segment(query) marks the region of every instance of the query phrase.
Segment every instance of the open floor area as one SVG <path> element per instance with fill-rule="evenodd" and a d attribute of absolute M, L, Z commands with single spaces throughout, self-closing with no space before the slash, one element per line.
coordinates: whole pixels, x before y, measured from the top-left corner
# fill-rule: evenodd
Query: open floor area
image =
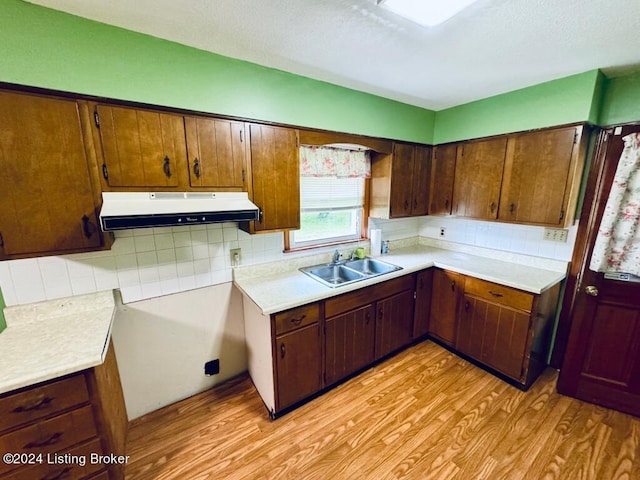
<path fill-rule="evenodd" d="M 272 422 L 248 375 L 243 375 L 205 392 L 135 420 L 129 431 L 127 452 L 130 456 L 125 478 L 132 480 L 189 479 L 245 480 L 250 479 L 431 479 L 488 480 L 556 479 L 611 480 L 640 478 L 640 419 L 556 394 L 557 372 L 548 368 L 527 393 L 516 389 L 428 340 L 408 349 Z"/>

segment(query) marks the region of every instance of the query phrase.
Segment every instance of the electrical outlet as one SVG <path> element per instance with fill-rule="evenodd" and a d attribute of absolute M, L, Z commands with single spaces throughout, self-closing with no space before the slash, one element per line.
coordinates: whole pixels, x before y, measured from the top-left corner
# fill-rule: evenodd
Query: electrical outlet
<path fill-rule="evenodd" d="M 439 236 L 441 237 L 445 237 L 446 229 L 445 227 L 440 227 Z"/>
<path fill-rule="evenodd" d="M 209 376 L 217 374 L 220 372 L 220 366 L 219 359 L 215 359 L 213 360 L 205 363 L 204 367 L 204 371 L 205 375 Z"/>
<path fill-rule="evenodd" d="M 544 233 L 544 240 L 566 243 L 568 238 L 568 230 L 566 229 L 549 228 L 545 228 Z"/>
<path fill-rule="evenodd" d="M 241 248 L 235 248 L 237 249 L 232 249 L 230 250 L 230 254 L 231 266 L 235 267 L 241 265 L 242 259 L 241 253 Z"/>

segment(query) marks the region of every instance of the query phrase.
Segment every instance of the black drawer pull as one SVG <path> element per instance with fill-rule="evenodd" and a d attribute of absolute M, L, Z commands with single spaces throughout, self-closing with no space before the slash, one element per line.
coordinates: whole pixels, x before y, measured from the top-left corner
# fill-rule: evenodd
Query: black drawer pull
<path fill-rule="evenodd" d="M 284 343 L 282 343 L 280 347 L 281 358 L 284 358 L 286 353 L 286 348 Z"/>
<path fill-rule="evenodd" d="M 290 320 L 293 324 L 297 326 L 306 318 L 306 314 L 303 314 L 300 318 L 292 317 Z"/>
<path fill-rule="evenodd" d="M 495 292 L 491 290 L 489 290 L 489 293 L 493 296 L 498 298 L 503 297 L 503 294 L 498 292 Z"/>
<path fill-rule="evenodd" d="M 55 472 L 50 475 L 41 478 L 41 480 L 60 480 L 66 477 L 69 472 L 71 472 L 71 468 L 70 467 L 66 467 L 57 472 L 56 474 Z"/>
<path fill-rule="evenodd" d="M 46 439 L 46 440 L 30 442 L 22 447 L 26 449 L 38 448 L 52 445 L 58 442 L 64 433 L 61 432 L 56 432 Z"/>
<path fill-rule="evenodd" d="M 22 405 L 17 407 L 12 411 L 15 413 L 21 413 L 38 410 L 48 407 L 54 399 L 53 397 L 44 397 L 31 403 L 27 405 Z"/>

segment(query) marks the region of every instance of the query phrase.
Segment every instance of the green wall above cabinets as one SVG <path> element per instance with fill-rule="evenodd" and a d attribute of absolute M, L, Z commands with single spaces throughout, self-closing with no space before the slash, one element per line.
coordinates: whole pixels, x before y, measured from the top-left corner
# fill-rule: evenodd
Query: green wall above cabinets
<path fill-rule="evenodd" d="M 595 122 L 601 95 L 602 75 L 598 70 L 594 70 L 544 83 L 443 110 L 436 113 L 434 140 L 435 144 L 514 132 L 586 121 Z"/>
<path fill-rule="evenodd" d="M 1 0 L 0 16 L 3 20 L 0 30 L 0 81 L 133 101 L 309 127 L 432 144 L 435 112 L 406 104 L 246 62 L 222 56 L 16 0 Z"/>
<path fill-rule="evenodd" d="M 636 71 L 625 75 L 605 80 L 605 91 L 599 118 L 599 124 L 605 126 L 640 121 L 640 71 Z"/>

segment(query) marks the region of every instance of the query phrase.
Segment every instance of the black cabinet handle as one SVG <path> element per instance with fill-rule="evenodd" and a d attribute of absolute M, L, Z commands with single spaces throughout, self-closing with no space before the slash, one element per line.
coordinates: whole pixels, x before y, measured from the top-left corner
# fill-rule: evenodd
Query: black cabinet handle
<path fill-rule="evenodd" d="M 302 316 L 298 318 L 292 317 L 290 320 L 293 324 L 297 326 L 306 318 L 306 314 L 303 314 Z"/>
<path fill-rule="evenodd" d="M 503 294 L 498 292 L 495 292 L 491 290 L 489 290 L 489 293 L 493 296 L 499 298 L 503 296 Z"/>
<path fill-rule="evenodd" d="M 70 467 L 66 467 L 62 469 L 59 472 L 52 476 L 47 475 L 46 477 L 42 477 L 42 479 L 40 480 L 60 480 L 66 476 L 71 470 L 71 468 Z"/>
<path fill-rule="evenodd" d="M 414 209 L 417 209 L 418 207 L 418 203 L 417 199 L 414 199 Z"/>
<path fill-rule="evenodd" d="M 48 407 L 53 400 L 54 399 L 51 397 L 46 396 L 39 399 L 30 404 L 26 405 L 22 405 L 17 407 L 11 411 L 15 413 L 20 413 L 39 410 Z"/>
<path fill-rule="evenodd" d="M 445 208 L 448 209 L 449 207 L 449 201 L 447 198 L 445 201 Z"/>
<path fill-rule="evenodd" d="M 280 347 L 280 350 L 281 358 L 284 358 L 286 353 L 286 348 L 284 343 L 282 343 Z"/>
<path fill-rule="evenodd" d="M 490 210 L 492 214 L 495 212 L 496 208 L 496 204 L 495 202 L 491 202 L 490 206 Z"/>
<path fill-rule="evenodd" d="M 511 203 L 509 207 L 509 213 L 513 215 L 515 211 L 515 204 L 513 203 Z"/>
<path fill-rule="evenodd" d="M 404 204 L 404 209 L 407 210 L 409 209 L 409 203 L 407 199 L 405 199 Z"/>
<path fill-rule="evenodd" d="M 365 320 L 366 320 L 365 324 L 369 325 L 370 319 L 371 317 L 370 312 L 367 312 L 365 316 Z"/>
<path fill-rule="evenodd" d="M 470 307 L 470 305 L 469 301 L 466 301 L 465 304 L 465 311 L 468 311 Z"/>
<path fill-rule="evenodd" d="M 200 163 L 197 157 L 194 159 L 193 170 L 194 174 L 196 178 L 200 178 L 201 174 Z"/>
<path fill-rule="evenodd" d="M 166 177 L 169 178 L 172 176 L 170 165 L 170 160 L 168 156 L 165 156 L 164 159 L 163 170 Z"/>
<path fill-rule="evenodd" d="M 46 439 L 46 440 L 30 442 L 26 444 L 23 448 L 27 449 L 38 448 L 52 445 L 58 442 L 64 433 L 60 432 L 56 432 Z"/>
<path fill-rule="evenodd" d="M 86 214 L 82 218 L 82 222 L 83 232 L 86 238 L 90 239 L 95 232 L 96 231 L 96 227 L 91 223 L 89 218 Z"/>
<path fill-rule="evenodd" d="M 384 313 L 382 308 L 379 308 L 378 313 L 378 318 L 381 319 L 383 318 Z"/>
<path fill-rule="evenodd" d="M 451 291 L 454 292 L 455 290 L 455 285 L 456 287 L 455 281 L 452 281 L 451 284 Z"/>

